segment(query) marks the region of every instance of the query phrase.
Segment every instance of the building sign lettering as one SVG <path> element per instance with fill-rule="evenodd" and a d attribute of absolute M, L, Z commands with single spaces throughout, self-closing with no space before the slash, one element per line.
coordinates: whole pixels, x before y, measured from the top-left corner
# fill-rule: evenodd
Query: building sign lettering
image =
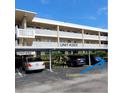
<path fill-rule="evenodd" d="M 63 47 L 77 47 L 79 45 L 75 43 L 60 43 L 60 46 Z"/>

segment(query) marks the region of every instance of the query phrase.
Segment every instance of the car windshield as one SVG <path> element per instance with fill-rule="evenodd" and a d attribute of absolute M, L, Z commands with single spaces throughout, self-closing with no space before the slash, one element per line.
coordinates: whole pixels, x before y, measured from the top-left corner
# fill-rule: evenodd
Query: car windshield
<path fill-rule="evenodd" d="M 85 60 L 85 58 L 80 58 L 81 60 Z"/>
<path fill-rule="evenodd" d="M 77 60 L 85 61 L 84 60 L 86 59 L 84 58 L 77 58 Z"/>
<path fill-rule="evenodd" d="M 29 62 L 33 62 L 40 61 L 42 60 L 39 58 L 27 58 L 28 63 Z"/>

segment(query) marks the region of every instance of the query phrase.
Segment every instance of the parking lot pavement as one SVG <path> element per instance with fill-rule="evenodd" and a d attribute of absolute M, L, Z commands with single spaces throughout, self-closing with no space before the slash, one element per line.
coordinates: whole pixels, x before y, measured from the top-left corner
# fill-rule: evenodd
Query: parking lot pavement
<path fill-rule="evenodd" d="M 50 72 L 47 70 L 43 70 L 45 71 L 38 72 L 27 74 L 24 76 L 20 78 L 16 78 L 15 83 L 15 93 L 107 93 L 107 69 L 103 70 L 103 72 L 99 71 L 87 73 L 84 75 L 80 77 L 66 77 L 66 74 L 74 74 L 78 73 L 83 69 L 85 69 L 85 67 L 77 67 L 75 68 L 65 68 L 67 69 L 60 68 L 56 68 L 52 70 L 55 72 Z"/>

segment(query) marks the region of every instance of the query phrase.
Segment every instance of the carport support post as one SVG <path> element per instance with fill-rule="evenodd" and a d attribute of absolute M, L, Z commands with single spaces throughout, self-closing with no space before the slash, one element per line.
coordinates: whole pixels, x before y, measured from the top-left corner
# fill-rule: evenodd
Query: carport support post
<path fill-rule="evenodd" d="M 90 49 L 89 51 L 89 66 L 91 66 L 91 60 L 90 53 Z"/>
<path fill-rule="evenodd" d="M 52 70 L 51 58 L 51 50 L 49 50 L 49 68 L 50 72 L 54 72 Z"/>

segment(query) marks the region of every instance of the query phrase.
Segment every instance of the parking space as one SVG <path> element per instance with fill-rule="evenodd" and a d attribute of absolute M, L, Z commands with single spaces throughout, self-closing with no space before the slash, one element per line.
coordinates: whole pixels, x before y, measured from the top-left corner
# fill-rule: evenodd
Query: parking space
<path fill-rule="evenodd" d="M 96 67 L 92 70 L 88 72 L 81 76 L 75 76 L 78 74 L 83 70 L 87 68 L 89 66 L 77 67 L 71 67 L 67 68 L 59 67 L 53 68 L 53 72 L 51 72 L 47 69 L 42 71 L 35 71 L 31 73 L 27 74 L 23 74 L 23 77 L 17 78 L 16 79 L 15 83 L 16 89 L 16 93 L 86 93 L 84 92 L 91 93 L 107 93 L 107 63 L 106 66 L 102 71 L 98 69 L 100 68 L 98 67 Z M 74 76 L 72 77 L 66 76 L 70 74 Z"/>
<path fill-rule="evenodd" d="M 52 55 L 42 56 L 41 61 L 43 61 L 45 66 L 45 69 L 42 69 L 31 71 L 27 74 L 23 68 L 22 62 L 24 62 L 24 60 L 21 60 L 17 58 L 15 62 L 16 62 L 16 66 L 15 81 L 15 87 L 16 93 L 86 93 L 84 92 L 91 93 L 107 93 L 107 62 L 103 62 L 105 63 L 104 66 L 101 64 L 95 65 L 95 67 L 92 66 L 97 63 L 98 63 L 96 59 L 92 56 L 73 56 L 71 54 L 70 60 L 67 60 L 67 58 L 65 57 L 69 57 L 64 55 L 55 55 L 56 54 Z M 32 62 L 37 60 L 32 59 L 34 60 L 30 61 L 30 65 L 26 63 L 26 66 L 30 66 L 29 67 L 33 66 Z M 75 63 L 74 64 L 70 66 L 66 63 L 67 61 L 71 64 L 71 63 Z M 81 75 L 80 73 L 85 70 L 87 71 Z M 94 68 L 90 69 L 92 68 L 89 69 L 90 66 Z M 40 64 L 35 64 L 36 67 L 36 65 L 38 66 Z M 24 59 L 24 57 L 20 58 L 23 59 Z M 90 59 L 88 58 L 90 57 Z M 95 85 L 97 86 L 94 86 Z"/>

